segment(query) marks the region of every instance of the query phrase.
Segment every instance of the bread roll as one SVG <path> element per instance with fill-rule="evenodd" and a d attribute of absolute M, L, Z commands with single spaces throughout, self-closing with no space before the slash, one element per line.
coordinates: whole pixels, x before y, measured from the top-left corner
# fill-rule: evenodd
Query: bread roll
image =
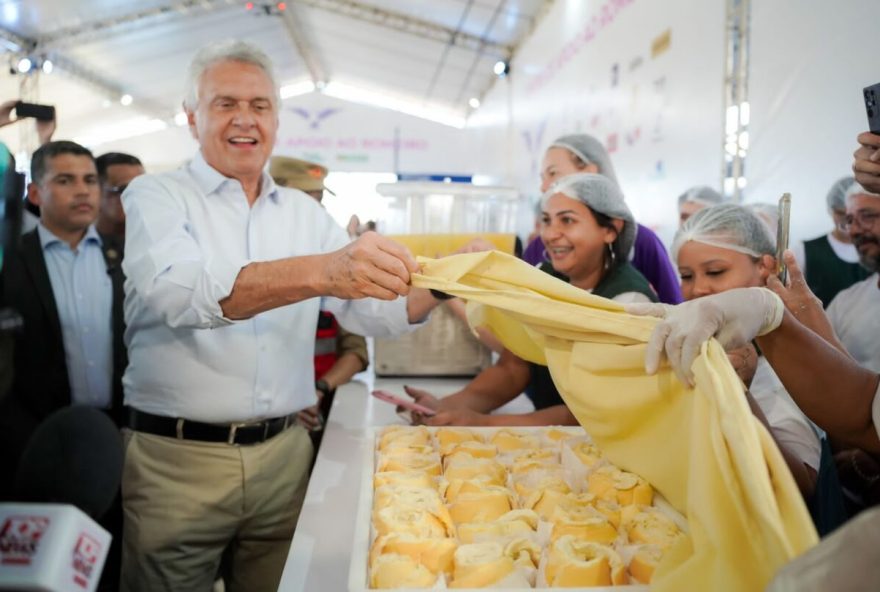
<path fill-rule="evenodd" d="M 559 538 L 551 544 L 544 573 L 548 585 L 552 587 L 587 587 L 617 585 L 627 584 L 627 579 L 623 563 L 619 555 L 610 547 L 578 539 L 570 535 Z"/>
<path fill-rule="evenodd" d="M 468 543 L 492 541 L 501 542 L 516 538 L 531 538 L 536 533 L 539 519 L 538 515 L 532 510 L 512 510 L 501 516 L 493 522 L 479 522 L 465 523 L 457 525 L 458 536 L 461 543 Z"/>
<path fill-rule="evenodd" d="M 437 580 L 437 575 L 426 568 L 411 557 L 399 554 L 385 554 L 377 557 L 375 561 L 371 562 L 370 575 L 370 587 L 374 589 L 420 588 L 431 588 Z"/>
<path fill-rule="evenodd" d="M 619 535 L 617 530 L 608 519 L 591 506 L 565 508 L 557 506 L 549 519 L 553 524 L 551 540 L 556 540 L 567 535 L 573 535 L 583 540 L 606 544 L 612 544 L 618 539 Z"/>
<path fill-rule="evenodd" d="M 471 491 L 460 493 L 455 497 L 455 501 L 449 504 L 449 511 L 454 523 L 458 524 L 472 522 L 491 522 L 513 509 L 512 493 L 506 488 L 498 486 L 488 486 L 479 491 Z"/>
<path fill-rule="evenodd" d="M 654 545 L 664 550 L 672 546 L 683 534 L 674 521 L 664 513 L 656 508 L 631 506 L 623 509 L 622 514 L 622 528 L 626 533 L 631 543 L 636 544 L 647 544 Z"/>
<path fill-rule="evenodd" d="M 653 498 L 653 488 L 644 479 L 633 473 L 626 472 L 610 466 L 605 466 L 597 469 L 588 475 L 588 491 L 602 499 L 617 501 L 620 505 L 651 505 Z"/>
<path fill-rule="evenodd" d="M 643 584 L 650 584 L 654 571 L 661 560 L 663 556 L 663 550 L 656 546 L 650 545 L 644 545 L 637 549 L 629 565 L 629 571 L 634 580 Z"/>
<path fill-rule="evenodd" d="M 407 556 L 426 568 L 435 576 L 442 572 L 451 577 L 453 565 L 453 557 L 457 544 L 454 538 L 421 538 L 405 533 L 392 533 L 377 537 L 370 549 L 370 562 L 372 566 L 378 557 L 385 554 L 395 554 Z"/>

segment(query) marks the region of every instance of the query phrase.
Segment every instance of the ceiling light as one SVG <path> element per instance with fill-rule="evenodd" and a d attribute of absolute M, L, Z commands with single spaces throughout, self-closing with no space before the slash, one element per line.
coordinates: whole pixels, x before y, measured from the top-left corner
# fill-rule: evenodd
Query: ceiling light
<path fill-rule="evenodd" d="M 481 103 L 479 99 L 475 97 L 472 97 L 469 101 L 468 103 L 471 108 L 475 109 L 479 108 L 479 107 Z"/>
<path fill-rule="evenodd" d="M 509 74 L 509 62 L 502 60 L 498 60 L 495 64 L 493 68 L 493 72 L 499 77 L 504 77 Z"/>
<path fill-rule="evenodd" d="M 22 57 L 17 63 L 17 68 L 18 72 L 24 74 L 30 72 L 33 66 L 33 63 L 31 59 L 27 57 Z"/>
<path fill-rule="evenodd" d="M 54 70 L 54 66 L 51 60 L 45 58 L 41 66 L 43 73 L 47 74 L 51 74 Z"/>
<path fill-rule="evenodd" d="M 120 98 L 120 102 L 123 106 L 127 106 L 131 105 L 133 101 L 133 97 L 129 94 L 123 94 Z"/>

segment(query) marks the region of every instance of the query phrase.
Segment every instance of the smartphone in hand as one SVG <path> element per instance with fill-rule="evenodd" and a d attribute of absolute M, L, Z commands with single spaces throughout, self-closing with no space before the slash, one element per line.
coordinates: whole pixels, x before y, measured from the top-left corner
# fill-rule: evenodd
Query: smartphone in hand
<path fill-rule="evenodd" d="M 787 285 L 787 268 L 784 263 L 783 258 L 783 253 L 789 246 L 790 215 L 791 201 L 791 197 L 789 193 L 785 193 L 779 200 L 778 211 L 778 221 L 776 243 L 776 252 L 777 270 L 778 276 L 783 285 Z"/>
<path fill-rule="evenodd" d="M 378 399 L 413 412 L 417 412 L 424 416 L 432 416 L 436 414 L 436 411 L 425 406 L 417 403 L 409 399 L 404 399 L 393 394 L 388 391 L 379 389 L 372 391 L 372 395 Z"/>
<path fill-rule="evenodd" d="M 23 102 L 19 101 L 15 106 L 16 114 L 16 118 L 24 118 L 31 117 L 41 121 L 51 121 L 55 119 L 55 107 L 50 105 L 45 105 Z"/>
<path fill-rule="evenodd" d="M 878 83 L 863 89 L 864 98 L 869 127 L 869 131 L 874 134 L 880 135 L 880 83 Z"/>

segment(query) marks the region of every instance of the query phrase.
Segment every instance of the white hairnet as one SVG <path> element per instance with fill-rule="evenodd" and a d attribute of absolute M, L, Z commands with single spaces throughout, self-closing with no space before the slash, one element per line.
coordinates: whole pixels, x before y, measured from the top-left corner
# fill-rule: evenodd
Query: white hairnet
<path fill-rule="evenodd" d="M 687 242 L 694 241 L 746 254 L 753 257 L 775 254 L 775 240 L 765 225 L 754 213 L 744 206 L 733 204 L 718 204 L 699 211 L 687 220 L 675 235 L 671 249 L 673 261 L 677 262 L 680 249 Z"/>
<path fill-rule="evenodd" d="M 774 204 L 762 202 L 755 202 L 753 203 L 745 204 L 745 207 L 754 213 L 765 225 L 771 237 L 775 237 L 777 233 L 779 221 L 779 208 L 778 204 Z"/>
<path fill-rule="evenodd" d="M 853 176 L 848 176 L 838 179 L 831 187 L 826 196 L 826 201 L 827 205 L 830 210 L 844 210 L 846 205 L 845 195 L 850 186 L 856 182 Z"/>
<path fill-rule="evenodd" d="M 632 214 L 625 202 L 623 195 L 616 182 L 603 175 L 588 173 L 579 173 L 563 177 L 553 184 L 544 195 L 542 199 L 542 205 L 550 197 L 555 194 L 561 194 L 584 203 L 592 210 L 610 217 L 623 220 L 624 224 L 612 246 L 617 261 L 626 261 L 635 240 L 636 232 L 636 225 Z"/>
<path fill-rule="evenodd" d="M 586 164 L 593 164 L 597 166 L 599 174 L 609 178 L 616 183 L 618 183 L 617 177 L 609 155 L 600 141 L 590 135 L 584 134 L 570 134 L 558 138 L 551 143 L 550 147 L 559 147 L 567 149 L 571 152 Z"/>
<path fill-rule="evenodd" d="M 703 185 L 692 187 L 679 196 L 678 201 L 679 209 L 685 203 L 692 202 L 709 206 L 721 203 L 723 201 L 723 197 L 720 193 L 708 186 Z"/>

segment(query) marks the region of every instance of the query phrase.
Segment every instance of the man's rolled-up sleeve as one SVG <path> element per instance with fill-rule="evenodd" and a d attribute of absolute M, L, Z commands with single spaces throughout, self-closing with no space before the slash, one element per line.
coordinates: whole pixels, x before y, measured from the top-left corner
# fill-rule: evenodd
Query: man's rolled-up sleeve
<path fill-rule="evenodd" d="M 151 176 L 143 176 L 133 180 L 122 197 L 126 214 L 126 247 L 123 267 L 127 280 L 126 292 L 135 291 L 146 307 L 156 313 L 171 327 L 198 328 L 213 328 L 231 324 L 231 320 L 224 317 L 219 302 L 230 294 L 240 270 L 251 262 L 245 259 L 231 260 L 227 257 L 213 257 L 202 249 L 193 233 L 184 199 L 173 191 L 167 181 Z"/>

